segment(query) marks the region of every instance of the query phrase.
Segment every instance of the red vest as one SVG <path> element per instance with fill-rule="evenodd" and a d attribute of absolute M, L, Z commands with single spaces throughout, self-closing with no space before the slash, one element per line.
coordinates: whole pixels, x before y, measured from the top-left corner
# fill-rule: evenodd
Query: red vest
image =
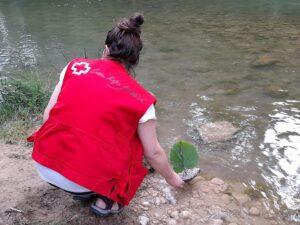
<path fill-rule="evenodd" d="M 43 165 L 56 171 L 72 181 L 95 192 L 105 196 L 127 206 L 147 173 L 147 169 L 142 166 L 143 149 L 137 133 L 138 122 L 150 105 L 156 102 L 155 97 L 147 91 L 132 78 L 121 64 L 113 60 L 103 59 L 92 60 L 88 59 L 75 59 L 68 66 L 57 102 L 50 112 L 49 118 L 36 133 L 29 137 L 27 141 L 35 141 L 32 155 L 33 159 Z"/>

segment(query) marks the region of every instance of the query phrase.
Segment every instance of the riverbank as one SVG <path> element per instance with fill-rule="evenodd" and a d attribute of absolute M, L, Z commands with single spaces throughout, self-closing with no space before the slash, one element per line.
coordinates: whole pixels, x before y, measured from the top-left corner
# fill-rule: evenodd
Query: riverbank
<path fill-rule="evenodd" d="M 253 199 L 243 193 L 243 189 L 241 184 L 237 182 L 225 182 L 218 178 L 212 178 L 207 175 L 198 176 L 191 184 L 186 185 L 184 190 L 173 189 L 165 183 L 163 179 L 156 174 L 152 174 L 148 175 L 131 204 L 122 213 L 106 218 L 100 218 L 95 216 L 90 212 L 89 207 L 90 203 L 81 203 L 73 200 L 69 195 L 46 184 L 40 180 L 33 167 L 32 161 L 30 157 L 31 149 L 20 145 L 8 145 L 0 142 L 0 166 L 1 170 L 0 179 L 0 196 L 1 200 L 0 205 L 0 224 L 12 225 L 39 224 L 119 224 L 125 225 L 140 224 L 144 225 L 159 224 L 166 224 L 167 225 L 178 224 L 228 225 L 242 225 L 247 224 L 252 225 L 273 225 L 294 224 L 283 220 L 277 215 L 265 206 L 269 204 L 265 198 Z"/>
<path fill-rule="evenodd" d="M 49 100 L 51 92 L 51 85 L 47 85 L 46 81 L 41 79 L 39 73 L 24 71 L 23 75 L 13 75 L 20 78 L 15 78 L 3 76 L 0 76 L 0 140 L 3 140 L 7 143 L 18 143 L 24 141 L 29 134 L 37 127 L 41 124 L 42 118 L 42 114 Z"/>

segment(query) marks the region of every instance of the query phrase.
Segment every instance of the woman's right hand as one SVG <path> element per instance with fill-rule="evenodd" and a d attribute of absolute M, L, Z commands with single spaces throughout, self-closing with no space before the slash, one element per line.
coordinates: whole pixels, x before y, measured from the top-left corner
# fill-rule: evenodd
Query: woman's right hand
<path fill-rule="evenodd" d="M 184 184 L 184 182 L 177 173 L 173 172 L 172 176 L 166 178 L 166 181 L 169 185 L 180 188 L 183 188 Z"/>
<path fill-rule="evenodd" d="M 139 137 L 143 145 L 145 158 L 152 167 L 161 175 L 165 178 L 166 182 L 172 186 L 177 187 L 183 188 L 184 183 L 180 177 L 172 169 L 169 163 L 165 152 L 160 145 L 157 138 L 156 129 L 156 120 L 149 120 L 144 123 L 140 123 L 138 127 L 138 131 Z"/>

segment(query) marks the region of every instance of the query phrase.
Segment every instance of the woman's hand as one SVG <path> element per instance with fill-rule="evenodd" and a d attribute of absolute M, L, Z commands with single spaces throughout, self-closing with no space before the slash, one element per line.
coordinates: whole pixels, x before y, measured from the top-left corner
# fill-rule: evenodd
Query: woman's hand
<path fill-rule="evenodd" d="M 172 186 L 180 188 L 183 188 L 184 184 L 184 182 L 179 176 L 177 173 L 173 172 L 172 176 L 171 177 L 167 177 L 166 180 L 167 183 Z"/>
<path fill-rule="evenodd" d="M 184 183 L 180 177 L 174 172 L 168 162 L 167 156 L 166 156 L 165 152 L 160 145 L 157 139 L 156 128 L 156 120 L 149 120 L 149 121 L 139 124 L 138 129 L 138 133 L 144 149 L 144 155 L 149 164 L 160 174 L 165 178 L 168 184 L 175 187 L 183 187 Z"/>

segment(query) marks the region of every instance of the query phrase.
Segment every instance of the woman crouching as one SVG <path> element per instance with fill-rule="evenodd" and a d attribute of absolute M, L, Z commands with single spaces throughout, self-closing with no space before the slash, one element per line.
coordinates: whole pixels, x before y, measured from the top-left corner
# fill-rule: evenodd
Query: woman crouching
<path fill-rule="evenodd" d="M 27 139 L 33 141 L 34 145 L 32 156 L 35 162 L 37 170 L 41 178 L 50 184 L 73 194 L 75 199 L 84 200 L 97 197 L 96 201 L 91 207 L 92 211 L 98 215 L 103 216 L 120 212 L 124 205 L 128 205 L 147 173 L 147 169 L 143 165 L 143 155 L 154 169 L 163 176 L 170 185 L 182 188 L 183 182 L 177 174 L 171 169 L 164 151 L 157 140 L 155 106 L 156 98 L 140 85 L 130 74 L 133 68 L 138 64 L 142 43 L 140 36 L 144 17 L 140 14 L 136 14 L 128 19 L 123 19 L 112 29 L 108 32 L 102 59 L 87 59 L 79 58 L 72 61 L 65 67 L 60 76 L 60 80 L 56 86 L 44 114 L 44 122 L 40 129 Z"/>

